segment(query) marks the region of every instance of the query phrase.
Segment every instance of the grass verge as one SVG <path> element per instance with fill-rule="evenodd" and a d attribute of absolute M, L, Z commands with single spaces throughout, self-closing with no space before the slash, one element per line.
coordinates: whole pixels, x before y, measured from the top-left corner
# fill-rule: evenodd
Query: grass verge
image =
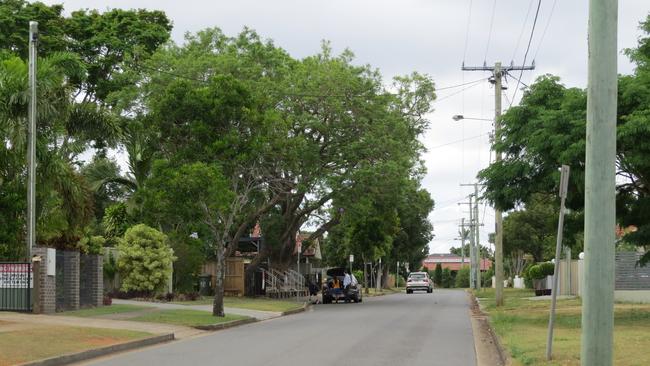
<path fill-rule="evenodd" d="M 295 301 L 279 300 L 264 298 L 231 297 L 230 297 L 224 297 L 224 306 L 229 307 L 263 311 L 282 312 L 289 311 L 302 308 L 303 304 Z M 189 305 L 211 305 L 214 299 L 205 297 L 195 301 L 190 301 L 172 302 L 176 304 Z"/>
<path fill-rule="evenodd" d="M 579 365 L 581 326 L 581 299 L 558 300 L 554 333 L 553 361 L 545 361 L 545 352 L 550 300 L 527 300 L 532 295 L 532 291 L 507 289 L 505 293 L 505 305 L 497 309 L 494 302 L 494 290 L 488 289 L 476 293 L 488 314 L 493 328 L 513 360 L 513 365 Z M 618 366 L 647 365 L 647 350 L 650 346 L 650 338 L 647 333 L 650 328 L 650 304 L 615 304 L 614 364 Z"/>
<path fill-rule="evenodd" d="M 174 309 L 170 310 L 162 310 L 143 314 L 139 316 L 130 319 L 128 320 L 136 321 L 158 323 L 163 323 L 187 326 L 194 326 L 211 325 L 229 322 L 235 320 L 248 319 L 249 317 L 238 315 L 228 314 L 224 317 L 215 317 L 209 312 L 197 310 Z"/>
<path fill-rule="evenodd" d="M 59 313 L 57 315 L 69 316 L 84 317 L 96 317 L 105 315 L 109 315 L 123 313 L 134 312 L 153 309 L 153 308 L 149 306 L 145 306 L 125 304 L 116 304 L 114 305 L 106 306 L 84 309 L 72 311 L 68 311 Z"/>
<path fill-rule="evenodd" d="M 38 325 L 38 327 L 19 327 L 14 330 L 4 331 L 0 328 L 0 366 L 17 364 L 72 353 L 80 352 L 96 348 L 108 346 L 151 336 L 149 333 L 125 330 L 81 327 Z"/>

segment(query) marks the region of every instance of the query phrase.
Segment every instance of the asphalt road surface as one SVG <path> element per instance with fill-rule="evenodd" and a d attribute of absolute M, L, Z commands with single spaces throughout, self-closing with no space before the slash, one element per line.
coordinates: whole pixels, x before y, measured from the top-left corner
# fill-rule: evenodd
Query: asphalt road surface
<path fill-rule="evenodd" d="M 476 362 L 471 324 L 469 318 L 466 294 L 462 291 L 446 290 L 434 290 L 433 294 L 418 292 L 414 294 L 397 294 L 364 299 L 363 303 L 315 305 L 311 311 L 224 330 L 205 336 L 169 343 L 100 360 L 92 365 L 157 365 L 296 366 L 352 365 L 366 366 L 389 365 L 407 366 L 434 365 L 475 366 Z"/>

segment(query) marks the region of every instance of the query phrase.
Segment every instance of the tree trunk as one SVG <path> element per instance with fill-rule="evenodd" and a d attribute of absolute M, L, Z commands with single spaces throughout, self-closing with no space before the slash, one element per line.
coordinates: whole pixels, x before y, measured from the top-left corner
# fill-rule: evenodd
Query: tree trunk
<path fill-rule="evenodd" d="M 367 272 L 367 268 L 365 256 L 362 256 L 363 263 L 364 281 L 364 290 L 365 294 L 369 294 L 369 287 L 370 287 L 368 274 Z"/>
<path fill-rule="evenodd" d="M 217 264 L 215 284 L 215 294 L 213 304 L 213 316 L 225 317 L 224 306 L 223 302 L 224 300 L 224 293 L 225 271 L 225 264 L 226 266 L 224 247 L 223 249 L 223 244 L 218 244 L 217 247 L 216 254 Z"/>

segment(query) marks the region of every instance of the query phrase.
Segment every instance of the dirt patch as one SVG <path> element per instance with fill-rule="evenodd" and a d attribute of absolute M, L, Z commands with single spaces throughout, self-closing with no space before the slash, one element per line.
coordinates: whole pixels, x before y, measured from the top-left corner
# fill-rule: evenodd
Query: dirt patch
<path fill-rule="evenodd" d="M 475 297 L 472 293 L 468 292 L 468 296 L 470 304 L 470 313 L 472 326 L 473 330 L 475 349 L 477 361 L 477 366 L 503 366 L 509 364 L 506 352 L 500 344 L 497 336 L 494 332 L 489 322 L 488 317 L 481 309 Z"/>

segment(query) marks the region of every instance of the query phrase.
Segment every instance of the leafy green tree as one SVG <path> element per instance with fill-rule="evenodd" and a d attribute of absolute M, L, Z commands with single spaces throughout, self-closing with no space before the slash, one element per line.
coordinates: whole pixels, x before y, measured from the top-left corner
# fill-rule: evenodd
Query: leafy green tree
<path fill-rule="evenodd" d="M 576 88 L 568 88 L 560 83 L 559 78 L 547 75 L 538 79 L 525 93 L 519 106 L 511 108 L 502 117 L 503 128 L 496 138 L 495 148 L 504 154 L 503 160 L 490 166 L 479 173 L 479 177 L 486 185 L 486 198 L 505 211 L 529 203 L 536 192 L 555 195 L 558 190 L 559 175 L 558 166 L 568 163 L 572 168 L 566 207 L 580 214 L 584 206 L 584 184 L 586 113 L 586 91 Z M 650 192 L 646 183 L 650 178 L 650 164 L 647 157 L 650 152 L 650 91 L 650 67 L 647 62 L 650 57 L 650 18 L 640 25 L 645 34 L 639 38 L 638 47 L 626 51 L 631 60 L 638 65 L 633 74 L 620 77 L 618 88 L 617 153 L 617 219 L 622 226 L 634 225 L 639 229 L 627 235 L 625 239 L 641 247 L 650 243 Z M 568 240 L 580 244 L 577 236 L 582 230 L 581 222 L 577 219 L 574 225 L 567 225 Z M 650 251 L 641 260 L 642 265 L 650 259 Z"/>
<path fill-rule="evenodd" d="M 78 109 L 74 107 L 66 79 L 83 73 L 83 68 L 74 55 L 59 53 L 39 61 L 38 77 L 40 81 L 38 90 L 40 99 L 43 103 L 39 104 L 38 123 L 37 157 L 39 164 L 37 171 L 37 242 L 42 245 L 71 248 L 76 246 L 82 234 L 82 228 L 93 219 L 92 193 L 81 175 L 75 170 L 74 159 L 78 150 L 85 143 L 82 138 L 73 143 L 70 138 L 80 135 L 68 128 L 79 116 Z M 28 95 L 27 74 L 27 63 L 15 57 L 0 58 L 0 100 L 8 101 L 0 106 L 0 134 L 4 142 L 0 146 L 0 163 L 3 167 L 0 178 L 1 200 L 5 201 L 7 210 L 2 210 L 3 221 L 8 223 L 2 230 L 3 247 L 12 249 L 14 257 L 21 254 L 17 248 L 24 248 L 23 242 L 24 204 L 16 201 L 23 201 L 26 184 L 24 172 L 26 168 L 25 152 L 27 140 L 26 136 Z"/>
<path fill-rule="evenodd" d="M 120 253 L 117 264 L 122 280 L 121 290 L 126 291 L 143 291 L 152 295 L 165 289 L 167 282 L 171 275 L 172 264 L 175 259 L 173 252 L 168 243 L 167 236 L 157 230 L 142 224 L 138 224 L 127 230 L 123 238 L 117 246 Z"/>
<path fill-rule="evenodd" d="M 464 251 L 461 251 L 461 247 L 451 247 L 450 249 L 450 253 L 458 256 L 462 256 L 464 254 L 465 259 L 469 258 L 470 249 L 470 245 L 469 243 L 464 245 Z M 491 249 L 487 246 L 479 245 L 480 249 L 480 256 L 483 258 L 489 258 L 493 257 L 493 253 Z"/>
<path fill-rule="evenodd" d="M 131 225 L 133 220 L 129 214 L 128 215 L 126 204 L 122 202 L 118 202 L 106 208 L 105 213 L 103 217 L 102 224 L 105 235 L 109 241 L 109 244 L 113 245 L 117 240 L 123 236 L 126 231 Z"/>
<path fill-rule="evenodd" d="M 435 268 L 434 273 L 433 279 L 435 284 L 438 286 L 442 286 L 443 280 L 443 271 L 442 267 L 440 263 L 437 263 Z"/>

